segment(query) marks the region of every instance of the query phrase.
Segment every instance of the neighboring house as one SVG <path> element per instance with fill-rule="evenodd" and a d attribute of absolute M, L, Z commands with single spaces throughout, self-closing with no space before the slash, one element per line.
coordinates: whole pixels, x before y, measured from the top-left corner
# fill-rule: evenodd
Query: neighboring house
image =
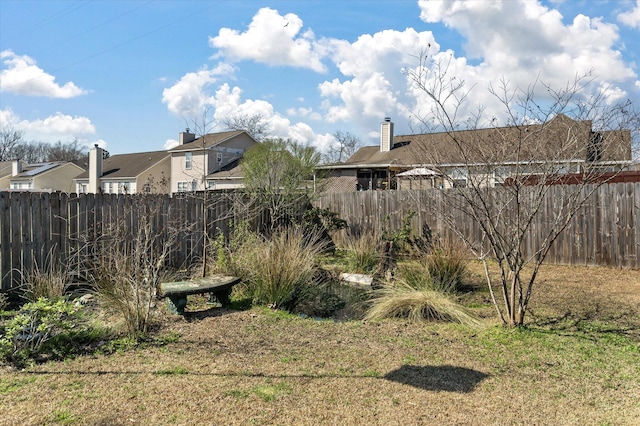
<path fill-rule="evenodd" d="M 54 191 L 73 192 L 74 187 L 73 180 L 76 176 L 85 170 L 70 162 L 48 162 L 28 164 L 20 160 L 12 160 L 14 161 L 0 163 L 0 189 L 4 190 L 21 191 Z M 6 166 L 8 162 L 11 166 Z"/>
<path fill-rule="evenodd" d="M 4 190 L 9 189 L 10 185 L 10 180 L 13 173 L 13 168 L 19 165 L 15 163 L 15 160 L 8 161 L 0 161 L 0 190 Z M 20 167 L 24 168 L 27 164 L 26 162 L 19 160 Z"/>
<path fill-rule="evenodd" d="M 179 145 L 167 151 L 171 154 L 171 192 L 180 192 L 239 188 L 244 186 L 239 163 L 245 151 L 259 143 L 246 132 L 238 130 L 209 134 L 196 138 L 195 134 L 187 130 L 179 134 Z"/>
<path fill-rule="evenodd" d="M 77 193 L 97 193 L 120 194 L 151 193 L 169 193 L 171 186 L 171 156 L 169 152 L 163 151 L 144 152 L 106 156 L 106 151 L 96 145 L 89 151 L 89 170 L 76 177 L 75 182 L 75 189 Z"/>
<path fill-rule="evenodd" d="M 444 188 L 454 186 L 466 186 L 470 178 L 487 186 L 500 185 L 512 175 L 515 167 L 535 169 L 535 165 L 542 165 L 552 157 L 555 164 L 562 164 L 562 173 L 580 173 L 587 167 L 597 167 L 604 171 L 626 170 L 631 166 L 631 135 L 629 131 L 593 132 L 591 121 L 575 121 L 560 114 L 544 126 L 537 124 L 517 128 L 511 127 L 470 130 L 455 132 L 457 138 L 462 141 L 473 141 L 477 148 L 465 152 L 466 158 L 462 158 L 459 150 L 452 149 L 451 135 L 445 132 L 424 134 L 393 136 L 393 122 L 388 118 L 382 123 L 380 145 L 361 148 L 344 163 L 321 166 L 319 170 L 329 176 L 325 180 L 325 191 L 364 190 Z M 534 146 L 525 146 L 517 159 L 512 141 L 523 136 L 516 132 L 538 132 L 536 140 L 544 142 Z"/>

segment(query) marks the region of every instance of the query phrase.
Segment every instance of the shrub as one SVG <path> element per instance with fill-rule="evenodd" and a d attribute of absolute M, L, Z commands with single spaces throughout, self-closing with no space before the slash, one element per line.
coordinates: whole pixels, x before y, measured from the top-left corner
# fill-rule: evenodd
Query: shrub
<path fill-rule="evenodd" d="M 18 367 L 23 366 L 40 356 L 55 339 L 75 328 L 81 320 L 78 310 L 73 304 L 62 299 L 54 299 L 40 298 L 35 301 L 25 304 L 20 310 L 17 315 L 8 321 L 5 326 L 4 335 L 0 337 L 0 357 Z"/>
<path fill-rule="evenodd" d="M 213 251 L 215 255 L 213 262 L 212 270 L 216 272 L 244 278 L 253 263 L 255 263 L 256 250 L 264 243 L 264 238 L 257 234 L 250 231 L 248 223 L 243 221 L 233 225 L 229 237 L 229 241 L 225 242 L 224 236 L 220 233 L 214 243 Z"/>
<path fill-rule="evenodd" d="M 127 335 L 135 339 L 148 331 L 152 310 L 155 305 L 157 288 L 162 281 L 172 279 L 165 265 L 174 249 L 180 229 L 168 226 L 161 232 L 157 232 L 153 226 L 159 206 L 152 203 L 153 199 L 149 198 L 145 207 L 149 210 L 138 212 L 135 226 L 128 224 L 123 220 L 117 221 L 112 225 L 106 227 L 99 242 L 99 255 L 91 259 L 92 280 L 99 298 L 106 310 L 115 313 L 122 318 Z"/>
<path fill-rule="evenodd" d="M 432 290 L 423 289 L 419 290 L 413 288 L 402 281 L 393 286 L 386 286 L 374 292 L 374 296 L 370 302 L 370 307 L 365 316 L 365 320 L 370 320 L 395 317 L 408 318 L 414 320 L 436 320 L 454 322 L 478 327 L 480 321 L 471 311 L 458 304 L 445 294 Z"/>
<path fill-rule="evenodd" d="M 317 244 L 316 239 L 305 236 L 298 228 L 290 228 L 276 232 L 268 239 L 261 239 L 258 243 L 246 244 L 235 255 L 234 265 L 245 282 L 247 295 L 251 298 L 254 304 L 268 305 L 274 308 L 281 308 L 290 309 L 295 305 L 295 301 L 305 286 L 311 284 L 316 270 L 316 259 L 321 250 L 321 245 Z"/>

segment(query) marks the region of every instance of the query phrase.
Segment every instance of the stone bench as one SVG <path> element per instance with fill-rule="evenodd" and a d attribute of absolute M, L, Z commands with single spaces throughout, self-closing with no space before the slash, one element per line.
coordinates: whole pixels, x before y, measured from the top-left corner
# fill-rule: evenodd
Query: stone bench
<path fill-rule="evenodd" d="M 217 275 L 185 281 L 161 283 L 159 287 L 159 295 L 166 298 L 167 307 L 170 312 L 176 314 L 184 314 L 188 295 L 208 293 L 216 297 L 223 307 L 229 306 L 230 300 L 230 296 L 233 286 L 240 282 L 240 278 L 237 277 Z"/>

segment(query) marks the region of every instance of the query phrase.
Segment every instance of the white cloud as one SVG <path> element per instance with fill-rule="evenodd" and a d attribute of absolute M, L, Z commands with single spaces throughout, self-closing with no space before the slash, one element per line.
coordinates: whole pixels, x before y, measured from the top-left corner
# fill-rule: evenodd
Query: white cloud
<path fill-rule="evenodd" d="M 636 0 L 636 4 L 634 8 L 630 11 L 619 14 L 617 18 L 620 22 L 630 27 L 640 29 L 640 0 Z"/>
<path fill-rule="evenodd" d="M 179 141 L 175 139 L 167 139 L 165 143 L 163 145 L 163 149 L 168 150 L 173 148 L 179 145 Z"/>
<path fill-rule="evenodd" d="M 325 72 L 326 68 L 321 61 L 326 54 L 323 43 L 316 41 L 313 32 L 309 30 L 300 33 L 304 22 L 296 15 L 291 13 L 282 16 L 275 10 L 266 7 L 259 10 L 253 18 L 246 32 L 241 32 L 227 28 L 220 29 L 218 36 L 208 38 L 211 47 L 218 49 L 217 57 L 223 56 L 227 59 L 232 61 L 251 60 L 276 66 L 291 66 L 311 69 L 318 72 Z"/>
<path fill-rule="evenodd" d="M 268 128 L 267 133 L 270 137 L 283 138 L 290 138 L 302 143 L 314 144 L 316 138 L 312 129 L 308 124 L 300 122 L 294 124 L 288 119 L 274 112 L 273 106 L 269 102 L 262 100 L 249 100 L 242 101 L 242 90 L 238 87 L 231 88 L 226 82 L 216 92 L 213 103 L 215 110 L 214 117 L 217 122 L 221 123 L 224 119 L 233 115 L 244 115 L 251 116 L 259 113 L 267 123 Z"/>
<path fill-rule="evenodd" d="M 297 107 L 299 108 L 291 108 L 287 109 L 287 115 L 294 117 L 308 117 L 309 119 L 317 121 L 322 120 L 322 115 L 319 113 L 313 110 L 313 108 Z"/>
<path fill-rule="evenodd" d="M 614 47 L 619 37 L 616 25 L 603 22 L 600 18 L 591 18 L 578 14 L 570 25 L 565 25 L 559 12 L 541 5 L 538 1 L 519 0 L 505 1 L 478 0 L 471 2 L 455 0 L 420 0 L 421 18 L 427 22 L 440 22 L 460 32 L 467 40 L 466 53 L 469 57 L 482 59 L 482 65 L 467 68 L 469 72 L 461 77 L 469 78 L 472 70 L 479 76 L 470 82 L 487 82 L 503 76 L 519 87 L 526 87 L 537 74 L 542 81 L 554 85 L 563 85 L 577 74 L 582 75 L 592 70 L 598 79 L 621 82 L 636 78 L 633 69 L 624 63 L 621 53 Z"/>
<path fill-rule="evenodd" d="M 490 83 L 497 85 L 503 78 L 511 88 L 527 89 L 535 80 L 559 88 L 564 87 L 578 76 L 592 74 L 595 80 L 588 90 L 612 95 L 611 101 L 627 96 L 637 80 L 637 76 L 631 66 L 625 63 L 621 53 L 616 46 L 619 41 L 619 30 L 614 24 L 606 23 L 600 18 L 593 18 L 580 14 L 576 15 L 570 24 L 564 24 L 562 15 L 556 10 L 543 6 L 539 1 L 519 0 L 504 1 L 478 0 L 472 2 L 456 0 L 420 0 L 421 18 L 427 22 L 441 22 L 462 34 L 466 40 L 465 53 L 467 57 L 479 60 L 477 65 L 469 64 L 464 57 L 456 57 L 454 52 L 448 52 L 454 68 L 450 74 L 467 83 L 467 87 L 475 86 L 469 99 L 475 104 L 469 106 L 485 105 L 487 113 L 499 115 L 497 101 L 487 90 Z M 536 96 L 543 100 L 547 93 L 543 85 L 538 83 Z M 434 61 L 447 60 L 442 52 L 434 55 Z M 416 94 L 418 105 L 422 105 L 420 95 Z"/>
<path fill-rule="evenodd" d="M 170 112 L 182 117 L 193 118 L 200 116 L 206 106 L 212 103 L 213 99 L 206 94 L 206 88 L 211 85 L 217 82 L 218 76 L 231 74 L 234 70 L 231 65 L 225 63 L 221 63 L 215 68 L 210 70 L 205 68 L 196 72 L 190 72 L 186 74 L 176 83 L 172 86 L 163 90 L 162 102 L 166 104 Z"/>
<path fill-rule="evenodd" d="M 424 49 L 430 49 L 435 52 L 440 48 L 430 31 L 418 32 L 411 28 L 402 31 L 386 30 L 370 35 L 366 34 L 361 36 L 353 43 L 335 40 L 331 42 L 333 58 L 342 74 L 352 78 L 342 81 L 337 78 L 319 84 L 319 91 L 324 98 L 323 107 L 326 111 L 326 120 L 332 123 L 340 121 L 355 122 L 364 127 L 369 127 L 375 122 L 379 122 L 384 116 L 407 117 L 413 102 L 408 96 L 406 79 L 401 70 L 405 67 L 415 65 L 417 55 Z"/>
<path fill-rule="evenodd" d="M 40 96 L 54 98 L 70 98 L 86 94 L 87 91 L 78 87 L 72 82 L 68 82 L 61 86 L 55 82 L 55 77 L 47 73 L 36 65 L 36 61 L 27 55 L 18 56 L 11 50 L 0 51 L 0 58 L 7 67 L 0 72 L 0 92 L 5 91 L 21 95 L 34 96 Z"/>
<path fill-rule="evenodd" d="M 36 141 L 41 142 L 54 143 L 59 141 L 66 142 L 76 139 L 83 144 L 89 144 L 88 137 L 96 133 L 95 127 L 87 117 L 66 115 L 58 112 L 54 115 L 41 119 L 31 121 L 22 119 L 10 109 L 0 110 L 0 126 L 10 125 L 16 130 L 24 131 L 23 138 L 26 141 Z M 103 142 L 99 140 L 98 143 Z"/>

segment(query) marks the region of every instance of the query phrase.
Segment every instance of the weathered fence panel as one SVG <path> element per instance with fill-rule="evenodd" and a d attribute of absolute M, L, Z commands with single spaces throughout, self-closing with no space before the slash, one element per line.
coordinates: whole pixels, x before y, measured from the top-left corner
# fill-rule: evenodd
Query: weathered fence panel
<path fill-rule="evenodd" d="M 173 263 L 178 266 L 186 264 L 202 256 L 204 237 L 204 199 L 201 193 L 172 198 L 166 195 L 73 194 L 56 193 L 48 194 L 24 192 L 0 192 L 0 290 L 5 291 L 19 286 L 22 274 L 35 268 L 46 270 L 51 262 L 58 262 L 73 270 L 90 257 L 99 254 L 103 236 L 117 226 L 135 229 L 141 224 L 141 215 L 147 215 L 153 230 L 167 238 L 171 228 L 182 232 L 176 243 Z M 206 201 L 207 209 L 207 234 L 212 236 L 221 230 L 228 234 L 232 222 L 247 218 L 247 212 L 233 209 L 234 203 L 230 194 L 209 195 Z M 82 271 L 71 271 L 83 277 Z"/>
<path fill-rule="evenodd" d="M 587 186 L 582 189 L 584 195 L 594 192 L 576 213 L 565 230 L 554 243 L 546 259 L 547 263 L 582 265 L 604 265 L 629 268 L 640 268 L 640 183 L 614 183 L 595 187 Z M 419 236 L 422 231 L 423 224 L 427 224 L 435 235 L 447 235 L 450 229 L 443 215 L 438 213 L 446 206 L 451 208 L 456 227 L 473 240 L 479 241 L 482 233 L 479 225 L 464 213 L 464 203 L 455 198 L 455 192 L 428 190 L 405 191 L 372 191 L 322 194 L 314 204 L 318 207 L 330 209 L 347 221 L 351 232 L 375 232 L 385 227 L 391 230 L 399 230 L 404 217 L 411 211 L 416 214 L 411 221 L 411 230 Z M 563 207 L 560 201 L 576 191 L 576 187 L 559 185 L 545 188 L 549 191 L 523 245 L 526 256 L 533 255 L 545 239 L 551 225 Z M 507 206 L 501 211 L 505 219 L 509 219 L 509 210 Z M 498 195 L 492 198 L 499 203 L 508 203 Z M 337 235 L 338 239 L 345 236 L 344 231 Z M 445 197 L 454 197 L 445 201 Z"/>

